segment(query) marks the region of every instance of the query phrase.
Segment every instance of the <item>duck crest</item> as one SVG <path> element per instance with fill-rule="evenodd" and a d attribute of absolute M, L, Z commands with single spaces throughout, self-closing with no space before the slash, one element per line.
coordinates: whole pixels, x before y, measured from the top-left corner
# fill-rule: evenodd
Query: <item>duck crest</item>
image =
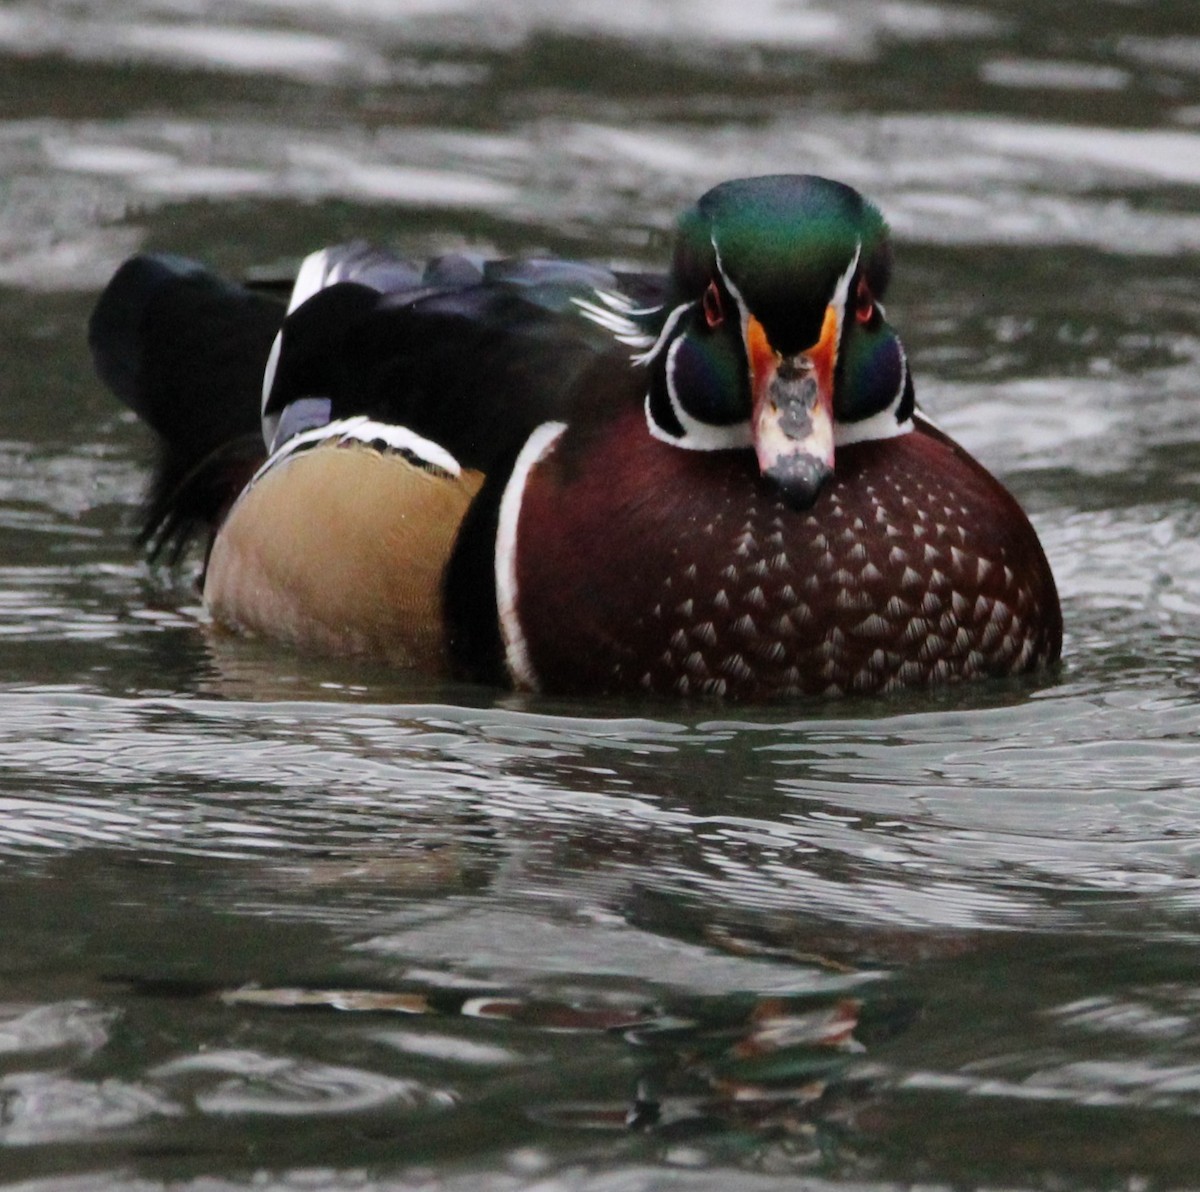
<path fill-rule="evenodd" d="M 145 534 L 161 544 L 207 534 L 206 602 L 218 623 L 313 649 L 380 656 L 401 665 L 537 690 L 767 698 L 876 692 L 1039 669 L 1059 658 L 1063 625 L 1054 581 L 1035 533 L 1015 500 L 976 460 L 917 413 L 907 355 L 882 306 L 893 266 L 886 224 L 877 209 L 846 185 L 813 176 L 779 175 L 721 183 L 679 217 L 670 271 L 663 276 L 553 259 L 497 260 L 457 253 L 420 264 L 360 243 L 321 250 L 306 259 L 290 292 L 271 283 L 237 287 L 178 257 L 137 257 L 119 270 L 94 311 L 89 333 L 99 375 L 157 431 L 164 449 Z"/>

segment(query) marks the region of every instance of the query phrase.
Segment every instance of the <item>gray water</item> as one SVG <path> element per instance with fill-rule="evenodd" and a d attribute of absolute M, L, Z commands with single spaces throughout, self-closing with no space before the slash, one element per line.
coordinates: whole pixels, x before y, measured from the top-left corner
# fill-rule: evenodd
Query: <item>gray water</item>
<path fill-rule="evenodd" d="M 1195 0 L 910 2 L 467 0 L 5 0 L 0 18 L 0 1182 L 25 1189 L 369 1189 L 636 1192 L 653 1189 L 1200 1188 L 1200 18 Z M 889 302 L 927 408 L 1016 491 L 1040 531 L 1064 596 L 1065 664 L 1049 677 L 864 701 L 786 706 L 551 701 L 444 684 L 211 635 L 188 571 L 150 570 L 131 545 L 150 444 L 91 378 L 82 327 L 95 293 L 124 255 L 143 246 L 192 254 L 234 274 L 360 234 L 416 254 L 459 245 L 654 264 L 676 211 L 722 177 L 781 170 L 819 171 L 855 184 L 880 202 L 896 231 L 898 268 Z"/>

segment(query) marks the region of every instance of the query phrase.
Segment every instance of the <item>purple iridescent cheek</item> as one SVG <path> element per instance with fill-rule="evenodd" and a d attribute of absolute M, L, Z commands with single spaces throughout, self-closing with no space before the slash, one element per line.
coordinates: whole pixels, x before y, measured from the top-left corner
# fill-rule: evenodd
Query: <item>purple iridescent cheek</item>
<path fill-rule="evenodd" d="M 724 335 L 687 335 L 680 339 L 672 350 L 669 366 L 671 382 L 675 396 L 688 414 L 699 421 L 714 425 L 726 425 L 742 421 L 749 417 L 749 396 L 745 360 Z"/>
<path fill-rule="evenodd" d="M 855 327 L 843 345 L 840 367 L 840 380 L 835 399 L 835 414 L 839 421 L 858 421 L 888 408 L 901 392 L 905 378 L 904 352 L 899 340 L 885 323 L 872 332 Z"/>

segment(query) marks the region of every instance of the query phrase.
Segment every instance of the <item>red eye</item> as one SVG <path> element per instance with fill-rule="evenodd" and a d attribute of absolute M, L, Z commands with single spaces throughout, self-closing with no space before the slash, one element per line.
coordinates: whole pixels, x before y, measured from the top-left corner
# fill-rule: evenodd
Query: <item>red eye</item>
<path fill-rule="evenodd" d="M 865 279 L 860 277 L 856 291 L 855 305 L 855 318 L 859 324 L 868 324 L 875 314 L 875 303 Z"/>
<path fill-rule="evenodd" d="M 716 328 L 724 321 L 724 314 L 720 292 L 715 282 L 710 282 L 703 295 L 702 306 L 706 321 L 709 328 Z"/>

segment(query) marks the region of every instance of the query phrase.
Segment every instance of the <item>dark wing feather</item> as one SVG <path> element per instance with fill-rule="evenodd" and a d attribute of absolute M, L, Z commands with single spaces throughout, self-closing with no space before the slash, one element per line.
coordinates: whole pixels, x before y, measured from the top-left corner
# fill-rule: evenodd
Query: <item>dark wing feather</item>
<path fill-rule="evenodd" d="M 315 423 L 360 415 L 408 428 L 442 445 L 465 465 L 486 472 L 503 463 L 538 424 L 551 419 L 571 420 L 588 403 L 638 397 L 630 347 L 618 340 L 624 308 L 661 302 L 663 279 L 558 259 L 488 259 L 468 253 L 446 254 L 421 265 L 360 242 L 322 250 L 303 262 L 288 305 L 276 279 L 240 286 L 224 281 L 194 262 L 166 255 L 136 257 L 119 269 L 93 311 L 89 337 L 99 376 L 160 435 L 163 449 L 150 497 L 143 540 L 179 548 L 195 530 L 212 529 L 265 456 L 262 429 L 287 435 Z M 260 409 L 263 375 L 281 330 L 265 409 Z M 607 308 L 601 294 L 617 296 Z"/>
<path fill-rule="evenodd" d="M 577 394 L 597 388 L 579 384 L 583 375 L 600 366 L 614 369 L 615 391 L 622 394 L 630 377 L 630 349 L 582 313 L 580 304 L 595 304 L 597 291 L 618 291 L 624 283 L 612 270 L 560 260 L 485 260 L 462 253 L 435 258 L 418 276 L 407 262 L 389 273 L 390 289 L 376 291 L 386 273 L 386 258 L 378 255 L 366 262 L 350 250 L 326 250 L 312 275 L 322 277 L 323 286 L 295 308 L 283 325 L 282 345 L 265 412 L 276 419 L 294 402 L 316 398 L 328 400 L 331 420 L 360 415 L 409 428 L 445 447 L 464 465 L 487 472 L 543 421 L 573 417 Z"/>

